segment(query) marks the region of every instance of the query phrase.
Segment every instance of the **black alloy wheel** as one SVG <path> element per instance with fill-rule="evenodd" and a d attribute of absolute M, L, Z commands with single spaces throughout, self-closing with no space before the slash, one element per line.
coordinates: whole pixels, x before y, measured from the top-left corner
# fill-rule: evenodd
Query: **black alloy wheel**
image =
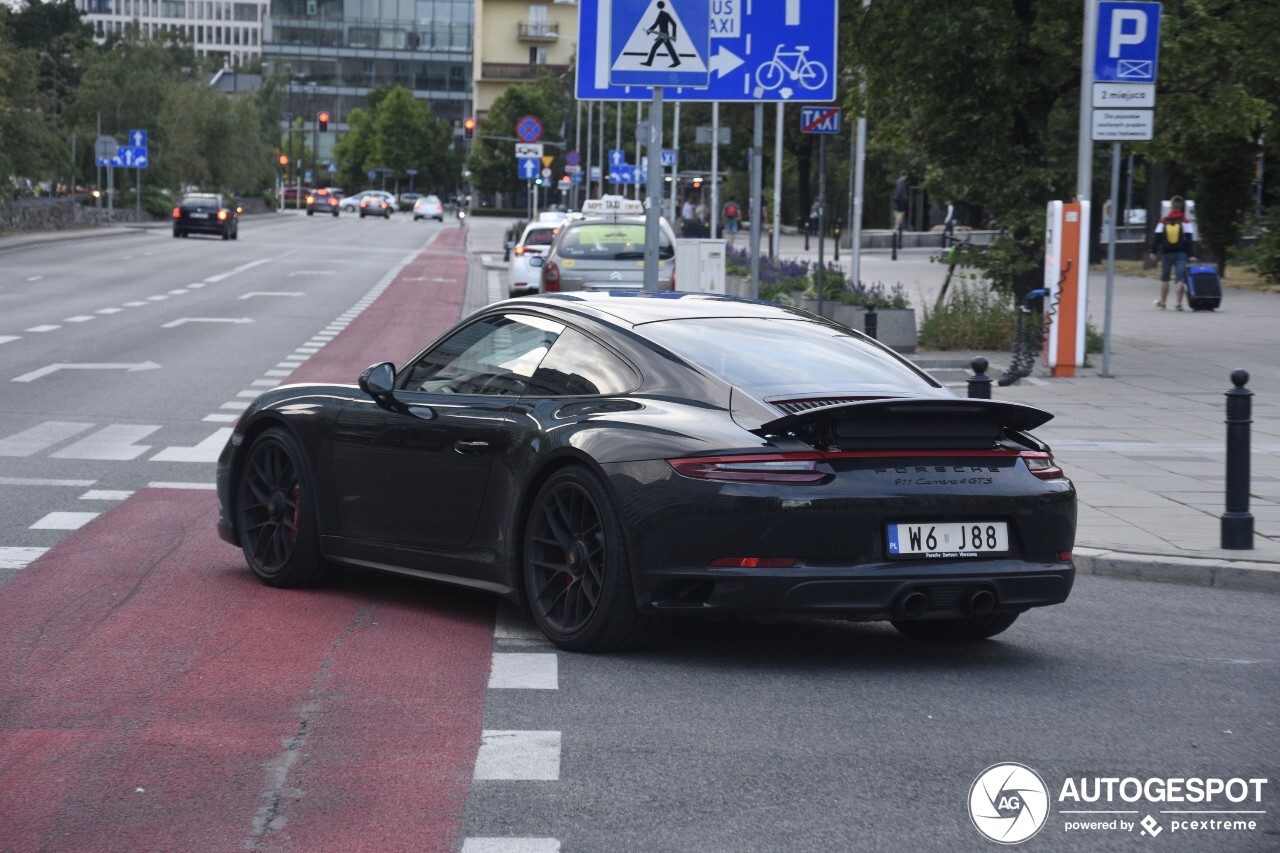
<path fill-rule="evenodd" d="M 285 429 L 271 428 L 255 439 L 241 468 L 235 495 L 239 538 L 249 566 L 257 577 L 272 587 L 297 587 L 317 585 L 327 579 L 328 571 L 320 552 L 316 516 L 310 478 L 294 440 Z"/>
<path fill-rule="evenodd" d="M 558 647 L 576 651 L 605 651 L 638 648 L 656 637 L 666 621 L 639 613 L 634 601 L 629 561 L 619 517 L 603 484 L 591 472 L 577 467 L 560 470 L 546 482 L 533 502 L 526 524 L 523 557 L 525 587 L 531 611 L 540 628 Z"/>

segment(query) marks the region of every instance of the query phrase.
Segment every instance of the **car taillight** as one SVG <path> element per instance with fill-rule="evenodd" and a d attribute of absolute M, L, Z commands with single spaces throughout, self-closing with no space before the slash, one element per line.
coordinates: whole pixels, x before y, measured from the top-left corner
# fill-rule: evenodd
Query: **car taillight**
<path fill-rule="evenodd" d="M 362 207 L 367 207 L 368 203 L 367 199 L 363 200 L 361 200 L 360 205 Z"/>
<path fill-rule="evenodd" d="M 666 460 L 678 474 L 689 478 L 730 482 L 807 484 L 820 482 L 827 478 L 827 474 L 819 470 L 816 456 L 726 456 Z"/>
<path fill-rule="evenodd" d="M 1043 480 L 1050 480 L 1062 478 L 1065 474 L 1055 463 L 1051 454 L 1043 452 L 1024 451 L 1018 455 L 1027 467 L 1032 475 Z"/>
<path fill-rule="evenodd" d="M 313 204 L 315 200 L 314 196 L 309 195 L 307 196 L 306 197 L 306 203 L 309 204 Z"/>
<path fill-rule="evenodd" d="M 217 219 L 224 221 L 228 218 L 228 211 L 224 210 L 219 210 L 217 214 Z"/>
<path fill-rule="evenodd" d="M 561 281 L 559 266 L 552 262 L 547 262 L 544 267 L 543 276 L 543 292 L 559 292 Z"/>
<path fill-rule="evenodd" d="M 514 252 L 517 256 L 522 255 L 526 253 L 525 247 L 521 246 L 517 246 L 514 250 Z"/>
<path fill-rule="evenodd" d="M 736 558 L 719 558 L 711 561 L 708 566 L 712 568 L 792 568 L 799 562 L 794 558 L 750 557 L 738 557 Z"/>
<path fill-rule="evenodd" d="M 177 219 L 181 217 L 181 207 L 174 207 L 172 214 L 173 218 Z"/>
<path fill-rule="evenodd" d="M 328 198 L 328 203 L 331 205 L 336 205 L 337 203 L 337 199 L 332 197 Z"/>
<path fill-rule="evenodd" d="M 671 272 L 671 286 L 673 291 L 677 289 L 676 286 L 676 270 L 673 265 Z"/>

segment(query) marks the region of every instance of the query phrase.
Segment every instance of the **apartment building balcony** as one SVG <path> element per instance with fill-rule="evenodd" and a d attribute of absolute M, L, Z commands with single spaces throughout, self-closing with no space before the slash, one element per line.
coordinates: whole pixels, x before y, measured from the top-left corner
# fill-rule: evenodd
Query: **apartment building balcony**
<path fill-rule="evenodd" d="M 568 71 L 569 65 L 491 63 L 482 63 L 481 72 L 483 81 L 504 81 L 519 82 L 536 80 L 538 76 L 544 72 L 554 75 L 562 75 Z"/>
<path fill-rule="evenodd" d="M 559 22 L 536 21 L 534 22 L 518 22 L 518 36 L 521 41 L 544 42 L 556 42 L 559 38 Z"/>

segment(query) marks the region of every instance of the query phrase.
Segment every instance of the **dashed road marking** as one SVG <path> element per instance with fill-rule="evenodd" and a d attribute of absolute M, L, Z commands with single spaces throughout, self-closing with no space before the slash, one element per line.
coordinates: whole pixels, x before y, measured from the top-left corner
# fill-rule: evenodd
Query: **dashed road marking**
<path fill-rule="evenodd" d="M 135 444 L 135 442 L 160 429 L 161 425 L 112 424 L 103 428 L 66 448 L 53 454 L 52 458 L 86 460 L 133 460 L 150 450 L 152 446 Z"/>
<path fill-rule="evenodd" d="M 531 780 L 554 781 L 559 780 L 561 731 L 486 730 L 482 732 L 482 739 L 473 776 L 473 780 L 498 780 L 521 781 Z"/>
<path fill-rule="evenodd" d="M 216 462 L 227 442 L 233 432 L 233 428 L 225 427 L 217 430 L 211 435 L 194 446 L 188 447 L 167 447 L 150 458 L 152 462 Z"/>
<path fill-rule="evenodd" d="M 122 501 L 127 499 L 133 494 L 133 490 L 91 490 L 79 496 L 80 500 L 99 500 Z"/>
<path fill-rule="evenodd" d="M 488 688 L 493 689 L 517 689 L 558 690 L 558 656 L 553 653 L 494 653 Z"/>
<path fill-rule="evenodd" d="M 7 570 L 20 570 L 33 562 L 50 549 L 42 547 L 0 547 L 0 569 Z"/>
<path fill-rule="evenodd" d="M 61 442 L 93 427 L 94 423 L 52 421 L 48 421 L 0 440 L 0 457 L 27 457 Z"/>
<path fill-rule="evenodd" d="M 77 530 L 101 514 L 96 512 L 51 512 L 31 525 L 28 529 L 37 530 Z"/>
<path fill-rule="evenodd" d="M 460 853 L 560 853 L 561 847 L 559 839 L 541 838 L 466 838 L 463 843 Z"/>

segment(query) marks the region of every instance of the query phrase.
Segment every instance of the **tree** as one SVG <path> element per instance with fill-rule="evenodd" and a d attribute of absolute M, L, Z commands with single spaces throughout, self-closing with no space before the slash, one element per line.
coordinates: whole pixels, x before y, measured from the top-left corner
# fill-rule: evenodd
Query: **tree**
<path fill-rule="evenodd" d="M 517 176 L 514 154 L 514 134 L 517 123 L 523 116 L 534 116 L 540 120 L 544 129 L 543 142 L 564 143 L 563 130 L 568 111 L 568 94 L 561 79 L 549 73 L 543 73 L 531 84 L 511 87 L 495 100 L 486 116 L 479 123 L 467 162 L 473 187 L 490 192 L 522 192 L 525 183 Z M 504 137 L 504 139 L 489 139 L 484 137 Z"/>
<path fill-rule="evenodd" d="M 333 152 L 338 165 L 337 182 L 348 188 L 362 187 L 366 185 L 366 173 L 372 160 L 372 154 L 375 142 L 375 131 L 372 115 L 360 108 L 354 108 L 348 116 L 348 132 L 334 145 Z"/>

